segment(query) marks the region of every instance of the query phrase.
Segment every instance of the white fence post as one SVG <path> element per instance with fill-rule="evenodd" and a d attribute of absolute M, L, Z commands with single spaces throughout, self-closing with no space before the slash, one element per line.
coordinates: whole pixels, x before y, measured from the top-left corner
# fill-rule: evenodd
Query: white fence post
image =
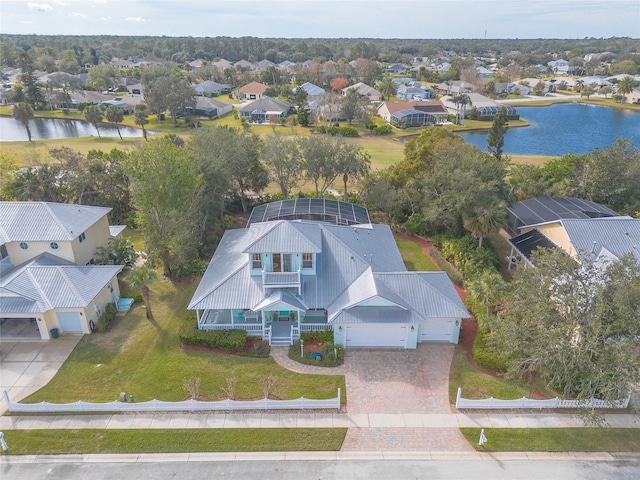
<path fill-rule="evenodd" d="M 3 395 L 7 404 L 8 408 L 10 412 L 13 410 L 12 407 L 12 403 L 9 397 L 7 390 L 3 390 Z"/>
<path fill-rule="evenodd" d="M 456 401 L 455 405 L 456 409 L 459 409 L 459 404 L 461 397 L 461 387 L 458 387 L 457 390 Z"/>

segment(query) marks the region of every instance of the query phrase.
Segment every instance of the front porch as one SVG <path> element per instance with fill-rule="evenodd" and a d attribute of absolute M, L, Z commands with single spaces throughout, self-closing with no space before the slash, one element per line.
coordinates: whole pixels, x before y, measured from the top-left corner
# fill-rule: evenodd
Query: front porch
<path fill-rule="evenodd" d="M 327 323 L 325 310 L 295 311 L 265 311 L 257 312 L 246 310 L 218 309 L 214 310 L 197 311 L 198 328 L 204 330 L 219 330 L 236 329 L 245 330 L 249 336 L 258 336 L 268 341 L 270 345 L 290 345 L 300 338 L 301 333 L 309 331 L 316 331 L 333 330 L 333 325 Z"/>

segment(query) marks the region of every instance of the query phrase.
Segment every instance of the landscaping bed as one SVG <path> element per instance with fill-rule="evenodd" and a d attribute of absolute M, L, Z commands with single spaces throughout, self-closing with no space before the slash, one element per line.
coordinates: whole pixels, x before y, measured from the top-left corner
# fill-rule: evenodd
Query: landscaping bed
<path fill-rule="evenodd" d="M 322 332 L 306 332 L 302 334 L 301 339 L 295 342 L 290 346 L 288 354 L 289 358 L 302 364 L 326 367 L 335 367 L 341 365 L 344 360 L 344 349 L 340 346 L 333 344 L 333 331 L 324 331 Z"/>
<path fill-rule="evenodd" d="M 243 349 L 239 351 L 226 350 L 213 346 L 197 345 L 181 343 L 182 348 L 186 350 L 193 350 L 215 352 L 225 354 L 229 354 L 252 357 L 263 358 L 269 357 L 270 353 L 270 347 L 267 341 L 264 340 L 259 337 L 247 337 Z"/>

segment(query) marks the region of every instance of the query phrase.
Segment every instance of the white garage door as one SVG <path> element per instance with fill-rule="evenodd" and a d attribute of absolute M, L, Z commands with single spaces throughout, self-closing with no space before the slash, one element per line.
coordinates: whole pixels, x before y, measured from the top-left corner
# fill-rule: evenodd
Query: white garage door
<path fill-rule="evenodd" d="M 407 324 L 355 324 L 346 326 L 346 347 L 405 347 L 407 334 Z"/>
<path fill-rule="evenodd" d="M 441 342 L 450 342 L 453 328 L 453 319 L 428 319 L 423 325 L 421 339 L 422 341 Z"/>
<path fill-rule="evenodd" d="M 81 318 L 78 312 L 57 312 L 58 322 L 61 332 L 69 332 L 82 333 L 82 329 Z"/>

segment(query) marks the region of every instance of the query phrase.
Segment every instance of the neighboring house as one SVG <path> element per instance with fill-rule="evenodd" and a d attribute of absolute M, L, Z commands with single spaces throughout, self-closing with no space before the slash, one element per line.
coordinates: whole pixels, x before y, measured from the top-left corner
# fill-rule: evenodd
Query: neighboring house
<path fill-rule="evenodd" d="M 260 71 L 266 70 L 267 68 L 272 67 L 276 68 L 277 64 L 268 60 L 264 59 L 256 64 L 255 69 L 255 70 Z"/>
<path fill-rule="evenodd" d="M 419 83 L 412 83 L 410 84 L 403 85 L 397 88 L 396 96 L 402 99 L 407 100 L 425 100 L 430 98 L 435 95 L 435 91 L 428 87 L 424 86 Z"/>
<path fill-rule="evenodd" d="M 214 61 L 210 62 L 210 65 L 217 67 L 220 70 L 224 70 L 230 68 L 234 67 L 233 66 L 232 62 L 229 61 L 225 59 L 221 59 Z"/>
<path fill-rule="evenodd" d="M 387 66 L 386 71 L 389 74 L 404 74 L 409 70 L 406 66 L 399 64 L 394 64 Z"/>
<path fill-rule="evenodd" d="M 453 96 L 464 93 L 468 93 L 473 92 L 474 86 L 470 83 L 459 80 L 450 82 L 444 82 L 437 85 L 438 91 L 444 94 Z"/>
<path fill-rule="evenodd" d="M 54 327 L 58 332 L 79 333 L 90 333 L 107 304 L 115 303 L 119 310 L 128 310 L 133 300 L 120 298 L 117 275 L 123 267 L 93 265 L 94 257 L 99 247 L 106 247 L 110 237 L 119 234 L 124 226 L 109 226 L 107 216 L 111 208 L 41 202 L 0 202 L 0 317 L 4 326 L 3 335 L 27 322 L 33 322 L 38 327 L 38 336 L 42 339 L 50 339 Z"/>
<path fill-rule="evenodd" d="M 447 118 L 449 113 L 445 106 L 439 101 L 409 101 L 405 102 L 385 102 L 380 105 L 376 113 L 386 121 L 403 127 L 429 125 L 444 122 Z M 406 112 L 413 112 L 412 117 Z"/>
<path fill-rule="evenodd" d="M 578 66 L 570 66 L 568 61 L 563 59 L 559 59 L 548 62 L 548 66 L 550 67 L 554 74 L 561 75 L 573 75 L 579 72 L 583 68 Z"/>
<path fill-rule="evenodd" d="M 268 86 L 264 84 L 254 81 L 239 88 L 238 91 L 239 97 L 244 99 L 251 100 L 259 99 L 263 97 L 265 92 L 268 88 Z"/>
<path fill-rule="evenodd" d="M 192 70 L 196 70 L 202 68 L 206 61 L 207 60 L 201 59 L 196 59 L 196 60 L 189 62 L 188 65 Z"/>
<path fill-rule="evenodd" d="M 489 78 L 493 78 L 494 75 L 492 71 L 482 66 L 479 66 L 475 68 L 481 78 L 487 79 Z"/>
<path fill-rule="evenodd" d="M 115 106 L 121 109 L 126 116 L 134 111 L 135 106 L 127 103 L 122 100 L 118 97 L 114 99 L 101 102 L 105 109 L 111 106 Z"/>
<path fill-rule="evenodd" d="M 625 95 L 625 99 L 624 100 L 625 103 L 640 104 L 640 88 L 635 88 L 632 92 Z"/>
<path fill-rule="evenodd" d="M 232 86 L 227 84 L 221 84 L 215 81 L 207 80 L 195 85 L 194 84 L 194 89 L 198 95 L 214 96 L 218 96 L 224 93 L 228 93 L 232 88 Z"/>
<path fill-rule="evenodd" d="M 267 339 L 272 345 L 289 345 L 305 331 L 332 330 L 335 344 L 347 347 L 390 347 L 412 349 L 420 342 L 458 343 L 461 319 L 470 316 L 445 272 L 407 272 L 389 226 L 370 223 L 366 208 L 338 201 L 308 198 L 281 201 L 259 206 L 252 211 L 247 228 L 228 230 L 224 235 L 188 307 L 196 312 L 199 329 L 244 329 L 249 334 Z"/>
<path fill-rule="evenodd" d="M 355 89 L 360 96 L 364 96 L 368 97 L 370 101 L 379 101 L 382 99 L 382 95 L 379 91 L 374 88 L 367 85 L 364 83 L 360 82 L 353 85 L 346 87 L 341 90 L 343 96 L 346 96 L 349 91 Z"/>
<path fill-rule="evenodd" d="M 327 93 L 323 88 L 309 82 L 306 82 L 297 88 L 304 90 L 307 94 L 307 102 L 313 102 L 322 100 L 327 94 Z M 294 89 L 294 92 L 298 89 Z"/>
<path fill-rule="evenodd" d="M 248 104 L 240 108 L 239 111 L 240 118 L 247 119 L 251 123 L 280 123 L 280 119 L 287 116 L 293 107 L 293 105 L 289 103 L 276 98 L 267 97 L 263 97 Z M 277 122 L 273 121 L 277 119 Z"/>
<path fill-rule="evenodd" d="M 235 63 L 234 66 L 236 68 L 241 68 L 250 70 L 254 70 L 256 66 L 252 63 L 248 61 L 243 59 Z"/>
<path fill-rule="evenodd" d="M 519 92 L 519 95 L 526 96 L 531 93 L 532 89 L 529 85 L 518 83 L 517 84 L 512 82 L 506 83 L 500 82 L 496 82 L 494 88 L 494 93 L 499 95 L 500 94 L 512 94 L 515 92 Z"/>
<path fill-rule="evenodd" d="M 294 71 L 296 64 L 293 62 L 288 60 L 284 60 L 284 61 L 276 65 L 276 68 L 280 70 L 285 71 L 290 73 Z"/>
<path fill-rule="evenodd" d="M 533 251 L 539 247 L 552 248 L 560 248 L 576 258 L 576 253 L 581 251 L 599 255 L 602 247 L 611 251 L 620 253 L 620 244 L 626 242 L 628 246 L 622 248 L 628 253 L 640 236 L 630 237 L 620 233 L 620 228 L 628 228 L 627 233 L 637 230 L 640 232 L 640 219 L 629 223 L 630 217 L 619 216 L 616 212 L 603 205 L 591 201 L 567 197 L 541 197 L 521 201 L 508 208 L 508 223 L 504 229 L 512 236 L 508 241 L 512 248 L 509 258 L 513 264 L 524 259 L 526 265 L 532 265 L 530 258 Z"/>
<path fill-rule="evenodd" d="M 515 120 L 520 118 L 515 108 L 509 105 L 504 105 L 496 102 L 482 95 L 475 93 L 467 93 L 470 102 L 464 106 L 464 117 L 468 118 L 472 108 L 476 108 L 479 120 L 492 120 L 495 115 L 504 107 L 507 109 L 507 116 L 509 120 Z M 454 97 L 450 96 L 444 96 L 441 100 L 445 107 L 446 107 L 450 114 L 456 115 L 458 109 L 458 105 L 452 101 Z"/>
<path fill-rule="evenodd" d="M 225 115 L 233 110 L 233 105 L 230 103 L 221 101 L 211 98 L 199 96 L 195 96 L 196 104 L 195 109 L 188 107 L 186 111 L 180 114 L 180 116 L 193 116 L 191 115 L 210 118 L 208 119 L 215 118 Z"/>

